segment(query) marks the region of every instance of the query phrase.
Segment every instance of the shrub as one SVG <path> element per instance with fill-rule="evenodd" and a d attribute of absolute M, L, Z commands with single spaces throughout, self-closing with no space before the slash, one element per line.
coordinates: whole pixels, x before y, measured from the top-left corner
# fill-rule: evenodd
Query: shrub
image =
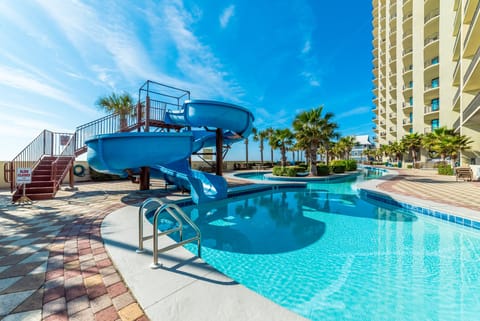
<path fill-rule="evenodd" d="M 407 169 L 412 169 L 413 168 L 413 164 L 408 164 L 407 167 Z"/>
<path fill-rule="evenodd" d="M 345 167 L 346 165 L 345 170 L 348 171 L 353 171 L 357 170 L 357 161 L 352 159 L 353 160 L 345 160 Z"/>
<path fill-rule="evenodd" d="M 299 167 L 294 166 L 290 166 L 285 168 L 285 176 L 291 177 L 295 177 L 297 172 L 299 171 L 298 168 Z"/>
<path fill-rule="evenodd" d="M 450 165 L 446 164 L 439 164 L 438 167 L 438 174 L 443 175 L 452 175 L 454 174 L 454 170 L 453 169 Z"/>
<path fill-rule="evenodd" d="M 320 176 L 328 176 L 330 174 L 330 170 L 329 166 L 328 166 L 324 164 L 319 164 L 321 165 L 317 165 L 317 175 Z"/>
<path fill-rule="evenodd" d="M 284 168 L 280 166 L 274 166 L 272 170 L 272 174 L 276 176 L 283 176 L 283 170 Z"/>
<path fill-rule="evenodd" d="M 331 162 L 330 167 L 332 172 L 335 173 L 344 173 L 346 168 L 346 164 L 344 160 L 335 160 Z"/>

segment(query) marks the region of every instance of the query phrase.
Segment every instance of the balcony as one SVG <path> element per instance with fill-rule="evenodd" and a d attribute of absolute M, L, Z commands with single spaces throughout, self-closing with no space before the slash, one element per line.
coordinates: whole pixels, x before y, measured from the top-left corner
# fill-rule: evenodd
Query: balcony
<path fill-rule="evenodd" d="M 426 47 L 430 44 L 438 41 L 439 39 L 439 34 L 437 33 L 433 33 L 435 34 L 432 34 L 426 38 L 425 38 L 424 42 L 424 46 Z"/>
<path fill-rule="evenodd" d="M 404 24 L 410 20 L 413 17 L 413 13 L 411 12 L 408 13 L 403 16 L 403 22 Z"/>
<path fill-rule="evenodd" d="M 412 53 L 413 51 L 413 49 L 411 48 L 407 49 L 404 49 L 402 52 L 402 54 L 404 57 Z"/>
<path fill-rule="evenodd" d="M 403 110 L 407 110 L 413 108 L 413 104 L 412 104 L 409 102 L 403 102 L 402 105 Z"/>
<path fill-rule="evenodd" d="M 392 126 L 390 127 L 389 128 L 389 132 L 392 133 L 397 131 L 397 130 L 396 126 Z"/>
<path fill-rule="evenodd" d="M 470 26 L 467 32 L 464 42 L 464 49 L 463 58 L 469 58 L 475 54 L 475 50 L 479 47 L 480 41 L 480 13 L 479 15 L 480 9 L 480 1 L 478 1 L 477 6 L 473 15 Z"/>
<path fill-rule="evenodd" d="M 424 23 L 426 24 L 433 20 L 434 19 L 438 17 L 439 17 L 439 10 L 437 9 L 432 11 L 424 17 Z"/>
<path fill-rule="evenodd" d="M 452 128 L 455 130 L 453 131 L 457 131 L 459 129 L 460 125 L 460 118 L 457 118 L 455 122 L 454 121 Z"/>
<path fill-rule="evenodd" d="M 425 115 L 434 114 L 439 112 L 439 106 L 436 106 L 428 105 L 424 107 L 424 113 Z"/>
<path fill-rule="evenodd" d="M 459 33 L 456 37 L 454 44 L 454 47 L 452 60 L 454 61 L 458 61 L 460 57 L 460 41 L 461 43 L 460 36 L 461 34 Z"/>
<path fill-rule="evenodd" d="M 472 116 L 479 113 L 480 111 L 480 93 L 478 93 L 475 98 L 474 98 L 463 112 L 463 121 L 465 122 L 469 120 Z"/>
<path fill-rule="evenodd" d="M 461 91 L 460 88 L 458 88 L 453 98 L 452 102 L 452 106 L 453 106 L 452 110 L 457 111 L 459 111 L 460 105 L 460 95 Z"/>
<path fill-rule="evenodd" d="M 386 136 L 386 132 L 385 131 L 381 131 L 383 132 L 380 132 L 380 137 L 385 137 Z"/>
<path fill-rule="evenodd" d="M 480 47 L 479 47 L 476 52 L 469 65 L 465 73 L 464 78 L 464 91 L 471 92 L 480 90 Z"/>
<path fill-rule="evenodd" d="M 459 86 L 460 84 L 460 62 L 459 60 L 456 64 L 455 69 L 454 67 L 453 78 L 452 85 L 455 86 Z"/>
<path fill-rule="evenodd" d="M 404 127 L 408 127 L 412 125 L 412 120 L 409 118 L 404 118 L 402 121 L 402 123 Z"/>
<path fill-rule="evenodd" d="M 391 119 L 392 120 L 397 118 L 397 114 L 395 113 L 389 113 L 389 119 Z"/>
<path fill-rule="evenodd" d="M 467 0 L 465 5 L 464 12 L 463 22 L 464 24 L 468 24 L 471 22 L 475 12 L 476 7 L 475 6 L 476 2 L 477 3 L 479 2 L 475 0 Z"/>

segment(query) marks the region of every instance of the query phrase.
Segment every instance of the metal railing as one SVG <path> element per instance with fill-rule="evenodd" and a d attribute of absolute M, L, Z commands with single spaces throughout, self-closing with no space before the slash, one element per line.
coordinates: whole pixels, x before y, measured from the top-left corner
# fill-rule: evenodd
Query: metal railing
<path fill-rule="evenodd" d="M 43 156 L 58 156 L 65 152 L 65 147 L 68 145 L 72 138 L 73 134 L 67 133 L 56 133 L 46 130 L 44 130 L 11 161 L 4 164 L 4 178 L 7 183 L 10 183 L 11 191 L 12 193 L 16 187 L 16 181 L 15 172 L 17 168 L 29 168 L 34 169 L 39 163 Z"/>
<path fill-rule="evenodd" d="M 149 198 L 143 202 L 139 209 L 138 216 L 138 238 L 139 244 L 136 253 L 143 253 L 144 251 L 143 242 L 153 238 L 153 262 L 150 267 L 153 268 L 157 268 L 161 266 L 158 262 L 158 253 L 165 252 L 192 242 L 197 242 L 197 256 L 201 258 L 201 231 L 196 225 L 176 204 L 170 203 L 165 203 L 157 198 Z M 152 235 L 144 236 L 143 225 L 144 211 L 149 204 L 156 204 L 157 206 L 153 215 L 153 231 Z M 159 233 L 158 225 L 159 217 L 161 213 L 168 213 L 176 222 L 178 224 L 174 227 Z M 158 247 L 158 236 L 167 235 L 177 232 L 179 233 L 179 242 L 172 244 L 160 249 Z M 184 240 L 183 237 L 184 222 L 195 231 L 195 236 Z"/>
<path fill-rule="evenodd" d="M 51 179 L 54 183 L 54 192 L 57 191 L 62 181 L 70 169 L 73 165 L 75 158 L 75 146 L 76 134 L 64 134 L 63 139 L 67 139 L 64 137 L 69 137 L 68 141 L 63 148 L 63 150 L 56 158 L 52 163 Z M 59 165 L 59 161 L 67 159 L 68 163 L 61 167 Z M 63 169 L 60 173 L 59 169 Z"/>

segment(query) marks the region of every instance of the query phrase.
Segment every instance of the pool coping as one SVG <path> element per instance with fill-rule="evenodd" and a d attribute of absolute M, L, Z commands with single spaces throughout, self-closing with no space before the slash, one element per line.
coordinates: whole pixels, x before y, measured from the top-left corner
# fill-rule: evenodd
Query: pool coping
<path fill-rule="evenodd" d="M 229 278 L 184 248 L 179 247 L 159 255 L 159 261 L 164 265 L 157 269 L 151 269 L 149 265 L 153 262 L 151 241 L 144 243 L 145 253 L 135 253 L 138 246 L 138 207 L 132 206 L 126 206 L 111 213 L 104 220 L 101 227 L 101 231 L 105 247 L 119 272 L 150 320 L 154 321 L 167 320 L 213 320 L 251 320 L 255 321 L 272 320 L 299 321 L 305 318 L 279 305 Z M 173 240 L 167 237 L 159 238 L 159 248 L 173 244 Z M 157 282 L 152 280 L 162 280 Z"/>
<path fill-rule="evenodd" d="M 382 190 L 380 186 L 386 180 L 391 180 L 399 174 L 395 171 L 381 168 L 388 173 L 380 179 L 373 179 L 353 185 L 359 192 L 361 198 L 368 201 L 370 200 L 377 201 L 412 211 L 417 214 L 425 215 L 478 230 L 480 230 L 480 212 L 470 209 L 437 202 L 429 200 L 425 200 L 410 196 L 403 195 L 387 191 Z"/>

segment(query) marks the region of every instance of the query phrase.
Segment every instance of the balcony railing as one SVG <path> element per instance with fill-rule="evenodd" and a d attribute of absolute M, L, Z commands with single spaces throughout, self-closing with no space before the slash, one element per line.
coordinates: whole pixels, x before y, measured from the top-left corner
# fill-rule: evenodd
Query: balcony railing
<path fill-rule="evenodd" d="M 397 118 L 397 114 L 395 113 L 390 113 L 389 115 L 389 119 L 393 119 Z"/>
<path fill-rule="evenodd" d="M 475 12 L 472 17 L 472 23 L 470 23 L 470 26 L 467 32 L 467 34 L 464 41 L 464 46 L 465 48 L 469 39 L 475 24 L 473 20 L 474 19 L 479 15 L 480 7 L 480 0 L 477 4 L 477 6 Z"/>
<path fill-rule="evenodd" d="M 413 104 L 411 104 L 408 102 L 403 102 L 402 107 L 405 109 L 412 108 L 413 106 Z"/>
<path fill-rule="evenodd" d="M 437 10 L 439 9 L 435 10 L 431 12 L 426 16 L 424 18 L 424 23 L 426 23 L 432 19 L 438 16 L 439 16 L 439 10 Z"/>
<path fill-rule="evenodd" d="M 432 62 L 432 60 L 428 60 L 424 62 L 424 68 L 427 68 L 433 65 L 437 65 L 439 64 L 439 60 L 437 59 L 436 61 Z"/>
<path fill-rule="evenodd" d="M 427 114 L 439 112 L 439 106 L 433 106 L 433 107 L 430 105 L 426 105 L 424 108 L 424 113 Z"/>
<path fill-rule="evenodd" d="M 478 93 L 475 98 L 474 98 L 463 112 L 463 119 L 464 121 L 468 119 L 470 116 L 476 112 L 478 112 L 478 110 L 480 106 L 480 93 Z"/>
<path fill-rule="evenodd" d="M 396 132 L 397 130 L 396 126 L 393 126 L 389 127 L 389 132 Z"/>
<path fill-rule="evenodd" d="M 407 14 L 405 16 L 404 14 L 403 21 L 404 22 L 413 16 L 413 13 L 411 12 Z"/>
<path fill-rule="evenodd" d="M 403 55 L 404 56 L 410 53 L 412 53 L 413 49 L 414 48 L 410 48 L 408 49 L 404 49 L 402 53 Z"/>
<path fill-rule="evenodd" d="M 410 125 L 412 124 L 412 120 L 409 118 L 404 118 L 402 121 L 403 125 Z"/>
<path fill-rule="evenodd" d="M 435 85 L 428 84 L 424 86 L 424 90 L 427 91 L 434 89 L 438 89 L 440 86 L 439 84 Z"/>
<path fill-rule="evenodd" d="M 460 127 L 460 116 L 453 124 L 453 129 L 455 130 Z"/>
<path fill-rule="evenodd" d="M 469 78 L 474 68 L 477 64 L 479 62 L 480 54 L 480 47 L 479 47 L 476 52 L 474 56 L 465 73 L 464 78 L 464 82 L 466 82 Z"/>
<path fill-rule="evenodd" d="M 456 92 L 453 99 L 452 104 L 455 105 L 460 95 L 461 89 L 460 91 L 460 87 L 459 87 Z"/>
<path fill-rule="evenodd" d="M 431 43 L 437 41 L 439 38 L 439 34 L 437 33 L 434 34 L 428 37 L 424 40 L 424 46 L 426 46 Z"/>

